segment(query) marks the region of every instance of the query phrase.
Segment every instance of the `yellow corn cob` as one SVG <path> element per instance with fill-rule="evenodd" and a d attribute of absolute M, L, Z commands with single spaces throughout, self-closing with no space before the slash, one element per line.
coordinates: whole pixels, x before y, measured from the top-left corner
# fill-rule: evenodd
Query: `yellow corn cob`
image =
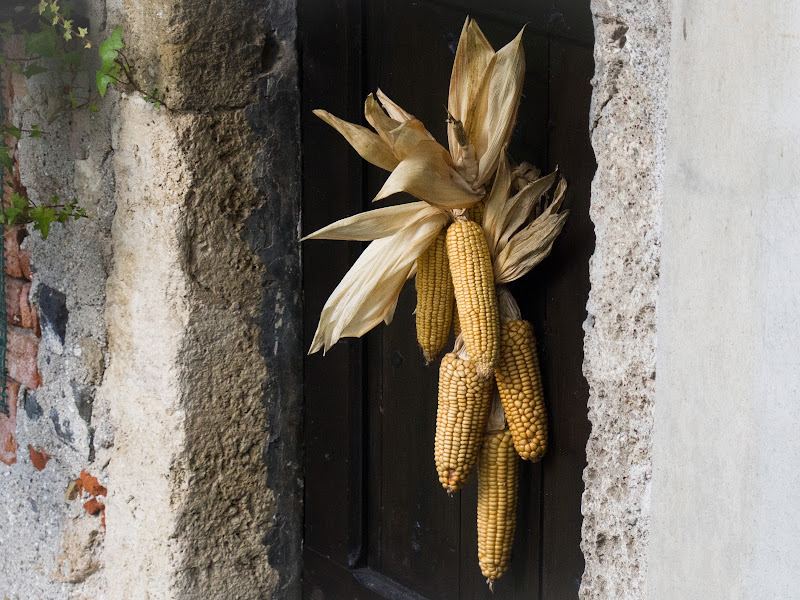
<path fill-rule="evenodd" d="M 499 319 L 492 264 L 488 246 L 481 226 L 471 221 L 456 221 L 448 227 L 446 238 L 448 255 L 454 288 L 458 313 L 464 341 L 469 358 L 474 362 L 479 376 L 483 378 L 490 377 L 497 362 L 499 351 Z"/>
<path fill-rule="evenodd" d="M 481 571 L 490 586 L 506 572 L 509 566 L 515 530 L 518 487 L 518 472 L 519 462 L 513 444 L 511 432 L 506 430 L 487 432 L 483 441 L 478 466 L 478 492 L 477 509 L 478 555 Z"/>
<path fill-rule="evenodd" d="M 485 202 L 482 200 L 470 207 L 466 211 L 466 215 L 468 219 L 482 225 L 485 212 Z"/>
<path fill-rule="evenodd" d="M 458 491 L 467 480 L 476 464 L 487 421 L 493 388 L 493 380 L 478 378 L 474 365 L 468 360 L 459 358 L 453 353 L 448 353 L 442 358 L 439 375 L 439 392 L 434 451 L 436 468 L 442 485 L 448 493 Z"/>
<path fill-rule="evenodd" d="M 461 327 L 457 307 L 453 310 L 453 324 L 454 338 L 457 338 L 461 331 Z"/>
<path fill-rule="evenodd" d="M 453 285 L 449 267 L 446 246 L 446 235 L 444 229 L 419 258 L 417 262 L 417 271 L 415 282 L 417 293 L 416 324 L 418 342 L 422 349 L 426 362 L 430 363 L 438 357 L 448 340 L 453 312 Z"/>
<path fill-rule="evenodd" d="M 513 320 L 501 325 L 501 346 L 500 359 L 495 373 L 498 389 L 509 427 L 512 433 L 516 450 L 523 459 L 538 462 L 546 451 L 548 439 L 546 410 L 544 402 L 541 377 L 533 329 L 529 321 Z"/>

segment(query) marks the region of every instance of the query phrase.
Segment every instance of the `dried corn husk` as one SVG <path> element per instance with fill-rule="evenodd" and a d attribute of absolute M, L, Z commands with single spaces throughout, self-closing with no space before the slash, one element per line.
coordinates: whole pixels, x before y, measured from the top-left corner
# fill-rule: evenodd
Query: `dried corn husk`
<path fill-rule="evenodd" d="M 521 42 L 524 29 L 511 42 L 495 53 L 474 20 L 467 17 L 463 28 L 452 71 L 449 95 L 448 111 L 449 115 L 448 140 L 451 154 L 456 165 L 461 165 L 463 171 L 472 171 L 468 155 L 473 152 L 478 164 L 476 179 L 467 179 L 473 187 L 485 185 L 491 178 L 508 143 L 515 123 L 520 100 L 525 70 L 525 57 Z M 469 145 L 464 143 L 461 127 L 469 141 Z"/>
<path fill-rule="evenodd" d="M 516 193 L 512 193 L 518 178 L 510 169 L 508 157 L 503 157 L 498 168 L 494 183 L 486 201 L 483 226 L 489 248 L 492 253 L 496 285 L 514 281 L 528 272 L 548 255 L 556 238 L 561 231 L 568 215 L 568 211 L 558 212 L 562 205 L 566 189 L 566 182 L 559 178 L 558 171 L 532 180 Z M 549 191 L 558 179 L 552 198 L 548 195 Z"/>
<path fill-rule="evenodd" d="M 326 351 L 342 337 L 359 337 L 380 323 L 391 321 L 399 294 L 405 281 L 414 274 L 418 256 L 427 248 L 449 219 L 442 211 L 426 205 L 416 216 L 397 232 L 371 242 L 328 299 L 322 311 L 319 324 L 309 354 L 321 349 Z M 309 237 L 323 237 L 336 235 L 335 229 L 325 234 L 318 232 Z"/>

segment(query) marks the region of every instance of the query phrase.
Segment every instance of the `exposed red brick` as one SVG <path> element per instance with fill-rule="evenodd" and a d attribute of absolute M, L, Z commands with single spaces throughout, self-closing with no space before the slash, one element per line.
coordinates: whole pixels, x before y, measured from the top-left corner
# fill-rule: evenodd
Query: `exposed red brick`
<path fill-rule="evenodd" d="M 31 269 L 31 251 L 28 249 L 21 249 L 19 252 L 19 262 L 23 277 L 29 280 L 33 280 Z"/>
<path fill-rule="evenodd" d="M 34 329 L 34 317 L 35 313 L 32 309 L 29 298 L 31 283 L 29 280 L 7 277 L 6 280 L 6 292 L 7 320 L 9 324 L 20 326 L 29 329 Z"/>
<path fill-rule="evenodd" d="M 41 376 L 38 369 L 37 362 L 39 340 L 33 332 L 16 326 L 9 325 L 7 332 L 7 370 L 10 377 L 32 389 L 38 388 L 41 384 Z"/>
<path fill-rule="evenodd" d="M 19 297 L 18 301 L 20 310 L 21 326 L 24 328 L 34 330 L 38 320 L 36 317 L 36 312 L 29 299 L 31 286 L 31 281 L 26 281 L 22 286 L 19 292 Z"/>
<path fill-rule="evenodd" d="M 29 445 L 30 458 L 33 465 L 37 470 L 41 471 L 45 468 L 47 463 L 51 458 L 41 446 L 38 451 L 31 445 Z"/>
<path fill-rule="evenodd" d="M 7 383 L 7 402 L 9 410 L 9 415 L 0 414 L 0 461 L 7 465 L 15 464 L 16 460 L 17 446 L 16 433 L 16 421 L 17 401 L 19 388 L 19 384 L 10 380 Z"/>
<path fill-rule="evenodd" d="M 91 515 L 95 515 L 99 512 L 104 511 L 105 505 L 94 498 L 92 498 L 83 504 L 84 509 Z"/>
<path fill-rule="evenodd" d="M 23 278 L 23 271 L 20 262 L 20 245 L 28 233 L 22 226 L 18 226 L 6 229 L 4 239 L 5 261 L 5 270 L 6 274 L 12 277 Z"/>
<path fill-rule="evenodd" d="M 82 470 L 80 476 L 80 480 L 84 489 L 90 494 L 96 496 L 107 495 L 107 489 L 99 483 L 97 478 L 89 474 L 84 470 Z"/>

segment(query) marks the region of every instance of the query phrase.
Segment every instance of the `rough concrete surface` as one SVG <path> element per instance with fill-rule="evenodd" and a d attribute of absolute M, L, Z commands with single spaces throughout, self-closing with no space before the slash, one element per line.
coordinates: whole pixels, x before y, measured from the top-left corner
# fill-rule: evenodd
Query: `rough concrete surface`
<path fill-rule="evenodd" d="M 796 2 L 775 1 L 737 4 L 718 0 L 701 2 L 674 1 L 665 190 L 661 288 L 658 311 L 659 333 L 653 469 L 653 503 L 648 581 L 651 600 L 771 600 L 797 598 L 800 581 L 800 443 L 800 362 L 798 358 L 800 282 L 800 73 L 799 52 L 800 7 Z"/>
<path fill-rule="evenodd" d="M 593 429 L 587 446 L 587 465 L 584 476 L 582 548 L 587 562 L 579 596 L 584 599 L 624 600 L 646 598 L 647 549 L 649 537 L 652 434 L 656 368 L 656 304 L 659 274 L 661 205 L 666 116 L 666 93 L 670 28 L 669 6 L 667 0 L 593 0 L 596 68 L 592 106 L 591 134 L 598 165 L 592 188 L 591 217 L 595 225 L 596 249 L 590 264 L 591 289 L 587 307 L 584 372 L 590 387 L 589 414 Z"/>
<path fill-rule="evenodd" d="M 50 124 L 45 139 L 26 141 L 19 156 L 23 179 L 35 200 L 53 193 L 79 198 L 94 219 L 55 229 L 44 243 L 30 235 L 35 273 L 32 295 L 39 306 L 42 334 L 39 362 L 44 384 L 37 392 L 21 391 L 18 418 L 19 459 L 11 468 L 0 464 L 0 502 L 9 516 L 0 528 L 0 598 L 115 599 L 299 598 L 302 477 L 299 444 L 302 367 L 299 253 L 299 126 L 294 2 L 197 0 L 168 5 L 152 0 L 88 1 L 92 32 L 119 25 L 141 89 L 160 88 L 168 108 L 157 109 L 135 93 L 111 91 L 100 113 L 65 113 Z M 59 81 L 44 75 L 21 81 L 14 109 L 29 124 L 47 118 L 43 113 L 61 91 Z M 81 506 L 89 497 L 67 500 L 69 484 L 86 468 L 109 488 L 105 513 L 90 514 Z M 38 472 L 27 455 L 27 443 L 44 448 L 52 459 Z"/>

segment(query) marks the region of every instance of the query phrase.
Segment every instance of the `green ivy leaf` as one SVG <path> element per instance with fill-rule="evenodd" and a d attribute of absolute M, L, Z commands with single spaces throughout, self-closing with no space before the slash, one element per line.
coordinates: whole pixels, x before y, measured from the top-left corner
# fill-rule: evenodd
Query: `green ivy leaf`
<path fill-rule="evenodd" d="M 48 4 L 46 0 L 40 0 L 38 7 L 39 13 L 41 15 L 44 13 L 47 8 Z"/>
<path fill-rule="evenodd" d="M 10 173 L 13 169 L 13 165 L 11 157 L 9 155 L 9 148 L 4 146 L 0 146 L 0 165 L 6 168 Z"/>
<path fill-rule="evenodd" d="M 32 76 L 43 73 L 48 71 L 48 69 L 39 65 L 35 63 L 31 63 L 24 69 L 23 73 L 26 78 L 34 77 Z"/>
<path fill-rule="evenodd" d="M 29 200 L 25 197 L 22 196 L 18 193 L 14 193 L 11 197 L 12 206 L 19 210 L 23 210 L 29 206 Z"/>
<path fill-rule="evenodd" d="M 9 21 L 4 22 L 0 23 L 0 36 L 5 36 L 7 37 L 15 34 L 15 29 L 12 21 Z"/>
<path fill-rule="evenodd" d="M 83 38 L 88 34 L 88 28 L 78 27 L 78 34 L 77 32 L 78 37 Z"/>
<path fill-rule="evenodd" d="M 78 103 L 71 91 L 69 91 L 68 94 L 68 98 L 70 102 L 73 109 L 77 108 L 78 104 Z"/>
<path fill-rule="evenodd" d="M 15 225 L 17 222 L 22 220 L 23 210 L 17 208 L 13 207 L 6 207 L 4 210 L 4 214 L 6 215 L 7 221 L 9 225 Z"/>
<path fill-rule="evenodd" d="M 13 125 L 3 126 L 2 129 L 3 133 L 6 134 L 11 135 L 16 138 L 20 139 L 22 135 L 21 129 Z"/>
<path fill-rule="evenodd" d="M 102 61 L 101 71 L 110 72 L 110 63 L 114 62 L 118 55 L 118 51 L 125 47 L 121 39 L 122 31 L 121 26 L 118 26 L 112 33 L 110 37 L 102 42 L 98 49 L 99 55 Z"/>
<path fill-rule="evenodd" d="M 113 84 L 114 80 L 110 75 L 106 74 L 101 71 L 97 71 L 96 76 L 96 82 L 99 93 L 101 97 L 104 97 L 109 84 Z"/>
<path fill-rule="evenodd" d="M 49 233 L 52 222 L 56 220 L 56 217 L 54 209 L 41 206 L 35 206 L 30 211 L 30 216 L 34 223 L 34 230 L 40 230 L 43 238 L 46 239 Z"/>
<path fill-rule="evenodd" d="M 40 129 L 38 124 L 33 124 L 31 130 L 29 134 L 31 138 L 41 138 L 42 136 L 42 132 Z"/>
<path fill-rule="evenodd" d="M 89 110 L 92 112 L 98 112 L 99 110 L 98 106 L 94 104 L 92 104 L 89 106 Z"/>
<path fill-rule="evenodd" d="M 42 57 L 55 57 L 57 50 L 57 40 L 55 30 L 51 28 L 45 28 L 40 32 L 25 35 L 25 54 L 37 54 Z"/>

